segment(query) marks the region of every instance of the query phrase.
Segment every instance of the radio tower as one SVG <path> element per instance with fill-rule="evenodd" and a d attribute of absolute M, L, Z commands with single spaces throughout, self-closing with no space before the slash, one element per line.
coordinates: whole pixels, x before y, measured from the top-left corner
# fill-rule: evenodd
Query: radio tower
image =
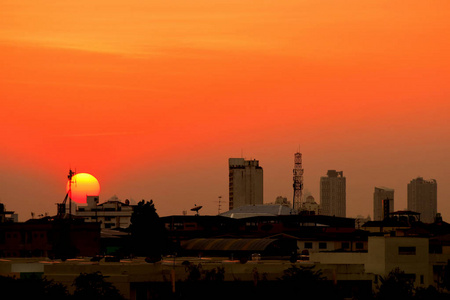
<path fill-rule="evenodd" d="M 303 173 L 304 171 L 302 167 L 302 155 L 300 152 L 296 152 L 294 158 L 293 180 L 294 195 L 293 200 L 293 209 L 294 211 L 299 212 L 301 207 L 302 196 L 303 184 Z"/>

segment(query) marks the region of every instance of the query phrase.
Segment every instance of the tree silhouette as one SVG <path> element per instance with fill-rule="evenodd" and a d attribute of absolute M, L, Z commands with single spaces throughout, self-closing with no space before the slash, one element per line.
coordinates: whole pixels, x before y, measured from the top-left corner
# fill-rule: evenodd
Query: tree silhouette
<path fill-rule="evenodd" d="M 294 265 L 284 271 L 282 276 L 278 279 L 283 287 L 283 293 L 286 293 L 286 296 L 291 295 L 299 297 L 303 299 L 337 299 L 338 295 L 335 293 L 330 281 L 324 277 L 321 270 L 312 270 L 316 267 L 314 265 L 309 267 L 303 266 L 298 267 Z"/>
<path fill-rule="evenodd" d="M 429 288 L 419 288 L 415 290 L 415 294 L 414 299 L 417 300 L 428 300 L 430 299 L 435 300 L 446 300 L 450 299 L 450 294 L 443 292 L 438 291 L 435 287 L 431 286 L 427 287 Z"/>
<path fill-rule="evenodd" d="M 56 283 L 53 281 L 36 275 L 25 278 L 8 277 L 0 276 L 1 299 L 37 299 L 60 300 L 69 299 L 70 296 L 68 292 L 67 287 L 60 283 Z"/>
<path fill-rule="evenodd" d="M 106 276 L 103 276 L 101 272 L 98 271 L 93 273 L 82 273 L 75 279 L 73 284 L 75 287 L 74 295 L 74 299 L 87 300 L 120 300 L 125 299 L 120 294 L 116 287 L 112 283 L 105 281 Z"/>
<path fill-rule="evenodd" d="M 389 273 L 386 277 L 380 277 L 381 284 L 379 290 L 375 299 L 392 300 L 397 300 L 401 299 L 404 300 L 413 299 L 413 284 L 412 280 L 405 275 L 405 273 L 398 268 L 396 268 Z"/>
<path fill-rule="evenodd" d="M 149 201 L 141 200 L 135 208 L 131 217 L 131 223 L 130 227 L 132 243 L 132 251 L 135 255 L 148 257 L 150 262 L 160 260 L 161 254 L 165 251 L 167 244 L 167 237 L 164 225 L 161 221 L 156 211 L 156 209 L 152 200 Z"/>

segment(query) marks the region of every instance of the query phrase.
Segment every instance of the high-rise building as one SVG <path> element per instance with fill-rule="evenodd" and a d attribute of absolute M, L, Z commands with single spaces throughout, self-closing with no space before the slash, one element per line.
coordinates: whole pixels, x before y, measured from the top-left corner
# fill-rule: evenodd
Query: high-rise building
<path fill-rule="evenodd" d="M 373 197 L 373 206 L 374 216 L 373 214 L 374 221 L 381 221 L 387 217 L 389 217 L 384 215 L 383 205 L 383 201 L 389 201 L 389 211 L 390 213 L 394 211 L 394 189 L 392 189 L 385 187 L 375 187 Z"/>
<path fill-rule="evenodd" d="M 246 160 L 243 158 L 229 158 L 229 208 L 230 210 L 246 205 L 252 205 L 263 204 L 263 170 L 258 160 Z"/>
<path fill-rule="evenodd" d="M 407 200 L 408 210 L 420 213 L 420 220 L 425 223 L 433 223 L 437 213 L 437 182 L 433 179 L 429 180 L 425 180 L 421 177 L 417 177 L 419 178 L 414 179 L 408 184 L 407 193 Z"/>
<path fill-rule="evenodd" d="M 296 152 L 294 156 L 294 160 L 293 179 L 294 183 L 293 184 L 294 192 L 293 207 L 294 211 L 300 212 L 301 208 L 303 188 L 303 173 L 304 171 L 302 165 L 302 155 L 300 152 Z"/>
<path fill-rule="evenodd" d="M 343 175 L 343 171 L 328 170 L 327 177 L 320 177 L 320 195 L 321 211 L 323 215 L 327 215 L 341 217 L 346 217 L 346 179 Z"/>

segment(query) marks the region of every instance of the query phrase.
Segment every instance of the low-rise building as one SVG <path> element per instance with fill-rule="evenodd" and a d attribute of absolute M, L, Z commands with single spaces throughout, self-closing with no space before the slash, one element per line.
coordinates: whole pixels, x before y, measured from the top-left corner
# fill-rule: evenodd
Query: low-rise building
<path fill-rule="evenodd" d="M 130 204 L 129 200 L 125 200 L 125 202 L 121 202 L 116 196 L 104 203 L 98 204 L 99 200 L 99 196 L 87 196 L 87 206 L 79 206 L 76 211 L 76 216 L 84 218 L 86 222 L 99 222 L 102 229 L 117 228 L 128 228 L 131 223 L 131 217 L 134 210 L 134 206 Z"/>
<path fill-rule="evenodd" d="M 5 205 L 2 203 L 0 203 L 0 223 L 11 222 L 18 222 L 18 214 L 17 214 L 13 211 L 7 211 Z"/>
<path fill-rule="evenodd" d="M 12 223 L 0 223 L 0 257 L 59 257 L 92 256 L 98 254 L 100 250 L 100 229 L 98 223 L 85 223 L 81 220 L 63 219 L 56 219 L 49 217 L 39 219 L 32 219 L 26 222 Z"/>

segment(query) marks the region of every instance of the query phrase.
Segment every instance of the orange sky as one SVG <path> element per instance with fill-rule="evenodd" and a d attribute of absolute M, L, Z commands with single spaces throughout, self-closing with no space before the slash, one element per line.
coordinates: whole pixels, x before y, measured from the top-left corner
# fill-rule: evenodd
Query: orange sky
<path fill-rule="evenodd" d="M 434 178 L 438 181 L 438 211 L 450 219 L 450 181 L 449 177 L 450 127 L 448 116 L 450 112 L 450 5 L 449 1 L 315 1 L 311 0 L 267 1 L 222 1 L 200 0 L 185 1 L 123 0 L 91 1 L 0 0 L 0 141 L 0 200 L 26 220 L 32 212 L 53 214 L 65 195 L 65 178 L 70 167 L 95 175 L 101 183 L 101 200 L 106 200 L 115 194 L 122 199 L 153 199 L 160 215 L 178 214 L 196 204 L 204 206 L 204 214 L 217 213 L 217 196 L 222 195 L 226 206 L 228 182 L 227 158 L 242 155 L 259 160 L 264 169 L 265 202 L 270 202 L 280 195 L 292 198 L 293 155 L 300 145 L 304 157 L 305 187 L 319 201 L 319 179 L 329 169 L 343 170 L 347 180 L 347 216 L 372 214 L 372 187 L 382 185 L 395 188 L 395 209 L 406 209 L 406 184 L 415 177 Z"/>

